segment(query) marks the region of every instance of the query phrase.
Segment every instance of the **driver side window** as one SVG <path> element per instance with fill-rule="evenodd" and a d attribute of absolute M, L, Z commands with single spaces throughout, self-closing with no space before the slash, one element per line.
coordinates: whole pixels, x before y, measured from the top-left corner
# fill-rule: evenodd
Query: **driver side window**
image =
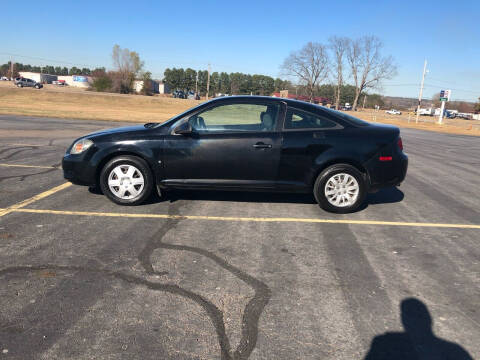
<path fill-rule="evenodd" d="M 250 131 L 254 132 L 263 131 L 275 131 L 279 109 L 279 104 L 267 104 L 236 103 L 221 105 L 206 110 L 198 114 L 191 116 L 188 120 L 195 132 L 246 132 Z"/>

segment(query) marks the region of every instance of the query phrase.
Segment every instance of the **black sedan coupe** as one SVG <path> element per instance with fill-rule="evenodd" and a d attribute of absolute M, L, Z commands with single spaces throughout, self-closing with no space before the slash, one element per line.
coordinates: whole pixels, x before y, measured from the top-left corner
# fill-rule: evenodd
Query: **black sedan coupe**
<path fill-rule="evenodd" d="M 220 97 L 204 103 L 160 124 L 152 123 L 97 132 L 77 139 L 68 149 L 63 159 L 64 178 L 76 184 L 99 187 L 110 200 L 120 205 L 137 205 L 145 201 L 155 188 L 161 197 L 169 189 L 199 189 L 301 192 L 312 192 L 321 207 L 329 211 L 343 213 L 355 211 L 362 204 L 368 192 L 374 192 L 383 187 L 398 186 L 406 176 L 408 158 L 404 153 L 399 129 L 392 126 L 371 124 L 346 114 L 316 105 L 289 99 L 251 96 Z"/>

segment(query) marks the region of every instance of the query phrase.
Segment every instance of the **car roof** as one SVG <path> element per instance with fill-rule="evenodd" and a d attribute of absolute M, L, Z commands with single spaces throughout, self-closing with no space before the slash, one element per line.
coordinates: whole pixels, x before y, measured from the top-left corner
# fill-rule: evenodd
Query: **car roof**
<path fill-rule="evenodd" d="M 277 97 L 266 96 L 252 95 L 236 95 L 232 96 L 225 96 L 211 99 L 208 103 L 221 102 L 227 102 L 233 100 L 253 100 L 251 101 L 260 100 L 266 100 L 272 102 L 282 102 L 287 104 L 287 106 L 295 107 L 304 110 L 309 111 L 307 110 L 313 111 L 318 110 L 324 108 L 321 106 L 316 104 L 310 103 L 303 101 L 292 99 Z"/>

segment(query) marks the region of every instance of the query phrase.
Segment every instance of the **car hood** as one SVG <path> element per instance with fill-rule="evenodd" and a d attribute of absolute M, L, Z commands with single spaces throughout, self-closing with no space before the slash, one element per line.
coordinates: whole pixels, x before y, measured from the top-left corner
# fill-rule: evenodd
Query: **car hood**
<path fill-rule="evenodd" d="M 145 125 L 136 125 L 134 126 L 130 126 L 114 128 L 102 130 L 88 134 L 84 137 L 95 137 L 103 135 L 108 135 L 124 133 L 128 133 L 142 131 L 147 131 L 151 128 L 145 127 Z"/>

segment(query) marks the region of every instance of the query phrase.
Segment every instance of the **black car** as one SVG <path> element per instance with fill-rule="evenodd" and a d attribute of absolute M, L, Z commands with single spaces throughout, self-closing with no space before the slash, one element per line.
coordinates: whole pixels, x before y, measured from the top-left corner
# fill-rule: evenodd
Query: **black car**
<path fill-rule="evenodd" d="M 187 98 L 187 96 L 184 91 L 180 90 L 177 90 L 173 92 L 172 95 L 174 98 L 178 98 L 185 99 Z"/>
<path fill-rule="evenodd" d="M 367 193 L 383 187 L 400 185 L 406 175 L 408 159 L 404 153 L 399 128 L 391 126 L 371 124 L 346 114 L 308 103 L 287 99 L 251 96 L 220 97 L 204 103 L 177 116 L 162 124 L 152 123 L 97 132 L 78 139 L 69 147 L 63 159 L 64 177 L 74 183 L 100 188 L 107 197 L 117 204 L 134 205 L 144 202 L 155 188 L 161 196 L 167 189 L 200 189 L 274 191 L 313 193 L 321 207 L 330 211 L 343 213 L 353 211 L 361 205 Z"/>
<path fill-rule="evenodd" d="M 25 87 L 33 87 L 37 89 L 39 89 L 43 88 L 43 85 L 31 79 L 25 78 L 19 78 L 15 79 L 15 85 L 20 88 Z"/>

